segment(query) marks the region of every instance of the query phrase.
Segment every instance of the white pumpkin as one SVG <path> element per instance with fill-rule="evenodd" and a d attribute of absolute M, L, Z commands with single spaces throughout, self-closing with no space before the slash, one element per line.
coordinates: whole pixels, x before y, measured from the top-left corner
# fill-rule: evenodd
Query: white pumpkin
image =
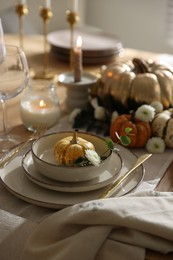
<path fill-rule="evenodd" d="M 173 108 L 172 108 L 165 110 L 157 114 L 152 122 L 151 126 L 152 130 L 152 135 L 155 136 L 160 137 L 165 140 L 165 143 L 167 147 L 173 148 Z"/>

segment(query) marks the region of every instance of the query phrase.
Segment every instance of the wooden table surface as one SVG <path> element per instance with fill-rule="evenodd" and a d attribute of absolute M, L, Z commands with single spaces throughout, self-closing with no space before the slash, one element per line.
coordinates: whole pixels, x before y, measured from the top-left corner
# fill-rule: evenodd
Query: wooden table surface
<path fill-rule="evenodd" d="M 30 67 L 36 71 L 39 71 L 43 69 L 43 36 L 39 35 L 29 35 L 24 37 L 24 48 L 28 61 Z M 12 132 L 20 135 L 27 139 L 31 133 L 26 130 L 22 124 L 19 114 L 19 108 L 18 104 L 21 97 L 20 96 L 13 100 L 9 101 L 8 108 L 8 115 L 10 118 L 10 122 L 13 126 Z M 173 162 L 172 162 L 165 173 L 163 177 L 160 181 L 155 190 L 162 191 L 169 191 L 169 192 L 173 191 Z M 125 49 L 123 56 L 117 59 L 127 60 L 136 57 L 151 58 L 155 59 L 159 58 L 159 54 L 140 51 L 139 50 Z M 69 65 L 65 63 L 59 61 L 54 57 L 50 55 L 49 60 L 49 67 L 52 72 L 56 75 L 69 70 Z M 165 255 L 156 253 L 152 251 L 147 250 L 146 260 L 150 260 L 173 259 L 173 254 Z M 19 44 L 18 37 L 17 35 L 5 35 L 5 40 L 7 44 Z M 98 73 L 100 69 L 100 66 L 85 66 L 83 70 L 89 71 L 93 73 Z M 0 116 L 3 116 L 1 111 Z M 14 108 L 15 105 L 15 110 Z"/>

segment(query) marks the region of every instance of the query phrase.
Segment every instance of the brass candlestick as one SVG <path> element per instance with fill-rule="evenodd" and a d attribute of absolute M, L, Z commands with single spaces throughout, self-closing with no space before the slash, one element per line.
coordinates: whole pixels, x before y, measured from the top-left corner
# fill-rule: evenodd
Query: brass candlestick
<path fill-rule="evenodd" d="M 40 9 L 40 15 L 43 20 L 44 25 L 43 29 L 44 43 L 44 66 L 43 73 L 39 74 L 37 74 L 33 77 L 36 79 L 51 79 L 55 76 L 51 73 L 50 74 L 48 67 L 49 67 L 48 50 L 48 43 L 47 39 L 48 31 L 48 24 L 50 19 L 53 15 L 52 10 L 50 8 L 42 7 Z"/>
<path fill-rule="evenodd" d="M 75 24 L 79 21 L 80 18 L 78 14 L 75 12 L 67 10 L 66 13 L 68 23 L 69 21 L 70 27 L 70 68 L 73 69 L 73 57 L 74 41 L 74 28 Z"/>
<path fill-rule="evenodd" d="M 28 14 L 28 9 L 26 4 L 17 4 L 16 6 L 16 10 L 15 8 L 17 15 L 18 13 L 19 19 L 19 38 L 20 46 L 23 50 L 24 45 L 23 47 L 23 37 L 24 33 L 23 26 L 23 20 L 24 16 Z"/>

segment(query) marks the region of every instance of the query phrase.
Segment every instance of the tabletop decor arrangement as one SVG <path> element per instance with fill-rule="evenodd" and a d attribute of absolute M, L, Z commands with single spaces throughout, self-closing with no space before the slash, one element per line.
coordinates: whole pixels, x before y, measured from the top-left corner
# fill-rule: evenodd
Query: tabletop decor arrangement
<path fill-rule="evenodd" d="M 68 49 L 73 51 L 73 62 L 70 67 L 71 70 L 60 74 L 58 78 L 58 83 L 66 88 L 66 97 L 64 105 L 66 112 L 73 123 L 73 128 L 85 129 L 85 131 L 79 133 L 79 137 L 71 136 L 69 140 L 69 132 L 58 132 L 51 134 L 39 136 L 32 146 L 27 152 L 19 150 L 20 154 L 24 155 L 24 159 L 19 164 L 28 179 L 40 186 L 50 190 L 55 190 L 59 192 L 72 192 L 95 191 L 94 198 L 98 198 L 99 189 L 104 187 L 115 181 L 115 174 L 120 175 L 120 184 L 133 169 L 135 182 L 126 189 L 125 193 L 134 188 L 139 184 L 143 177 L 144 172 L 142 166 L 137 170 L 133 168 L 136 163 L 136 157 L 133 157 L 127 166 L 125 161 L 129 155 L 125 148 L 140 148 L 145 146 L 149 153 L 163 152 L 166 146 L 171 147 L 169 124 L 166 122 L 160 123 L 160 117 L 163 118 L 163 113 L 171 118 L 171 99 L 169 95 L 172 77 L 171 67 L 164 64 L 153 63 L 136 58 L 127 63 L 115 63 L 101 68 L 100 77 L 94 75 L 85 71 L 83 67 L 83 46 L 84 42 L 80 34 L 76 37 L 76 44 L 71 46 L 68 41 Z M 36 131 L 42 123 L 48 128 L 54 126 L 60 117 L 60 109 L 59 102 L 53 83 L 48 84 L 44 78 L 43 84 L 47 84 L 45 88 L 40 88 L 38 79 L 35 83 L 31 81 L 24 93 L 21 102 L 21 118 L 24 125 L 28 130 Z M 113 142 L 116 143 L 119 151 L 118 153 L 112 152 L 105 155 L 105 144 L 107 142 L 109 152 L 114 150 Z M 45 9 L 49 12 L 50 6 L 50 1 L 44 1 L 43 8 L 41 8 L 41 13 Z M 94 148 L 85 150 L 85 146 L 94 141 Z M 78 1 L 73 1 L 75 13 L 78 5 Z M 60 162 L 66 162 L 71 165 L 59 165 Z M 106 136 L 110 136 L 110 139 L 101 138 L 100 135 Z M 75 178 L 73 176 L 73 172 L 80 175 Z M 4 177 L 9 174 L 8 170 L 4 172 Z M 88 172 L 92 173 L 93 181 L 89 176 Z M 165 133 L 165 124 L 167 129 L 166 136 L 161 134 Z M 53 148 L 57 140 L 57 144 L 53 154 Z M 13 164 L 13 161 L 9 161 L 9 168 Z M 85 179 L 80 180 L 81 172 Z M 31 198 L 30 190 L 26 197 Z M 151 95 L 147 95 L 150 87 L 151 91 Z M 26 181 L 26 190 L 30 188 Z M 19 152 L 14 152 L 17 158 Z M 7 183 L 4 178 L 5 185 L 12 185 Z M 68 170 L 71 172 L 65 177 Z M 21 178 L 17 173 L 16 178 Z M 160 130 L 160 124 L 164 130 Z M 117 45 L 114 40 L 112 44 Z M 112 165 L 108 166 L 110 160 Z M 141 95 L 141 88 L 144 89 Z M 68 184 L 75 181 L 75 184 Z M 85 140 L 81 142 L 83 136 Z M 95 172 L 99 176 L 94 176 Z M 21 196 L 21 191 L 17 191 Z M 73 197 L 71 204 L 74 203 Z M 92 197 L 93 193 L 88 195 Z M 14 154 L 12 150 L 10 154 Z M 60 182 L 67 182 L 63 184 Z"/>
<path fill-rule="evenodd" d="M 89 97 L 89 91 L 92 87 L 97 81 L 97 77 L 90 73 L 83 71 L 82 50 L 82 40 L 81 36 L 78 36 L 77 40 L 76 45 L 73 49 L 73 56 L 72 71 L 61 73 L 58 78 L 58 83 L 66 88 L 66 98 L 64 102 L 63 109 L 66 113 L 72 112 L 71 111 L 75 108 L 84 108 L 86 105 L 88 101 Z"/>
<path fill-rule="evenodd" d="M 82 220 L 86 219 L 86 226 L 88 234 L 92 237 L 89 226 L 94 219 L 93 230 L 98 229 L 102 208 L 104 218 L 101 227 L 106 219 L 107 231 L 110 235 L 110 215 L 115 216 L 115 212 L 121 212 L 122 224 L 126 213 L 135 214 L 139 210 L 140 226 L 144 240 L 143 251 L 140 244 L 141 259 L 144 258 L 145 248 L 158 249 L 158 244 L 165 242 L 160 251 L 166 252 L 172 250 L 172 239 L 170 231 L 171 223 L 167 226 L 167 216 L 165 210 L 170 211 L 171 203 L 162 209 L 164 219 L 156 226 L 156 217 L 161 204 L 165 205 L 170 199 L 166 200 L 160 192 L 153 191 L 172 161 L 172 150 L 167 148 L 173 148 L 172 130 L 173 126 L 173 106 L 172 101 L 173 71 L 171 66 L 137 58 L 125 63 L 114 63 L 100 68 L 100 76 L 86 72 L 83 66 L 83 48 L 85 41 L 77 30 L 76 45 L 68 42 L 69 71 L 60 73 L 58 83 L 66 89 L 66 97 L 64 105 L 67 115 L 61 117 L 62 108 L 59 101 L 64 96 L 57 96 L 55 85 L 52 81 L 41 80 L 29 80 L 29 71 L 24 53 L 19 47 L 17 63 L 8 63 L 8 46 L 3 44 L 1 36 L 0 53 L 0 87 L 4 118 L 4 131 L 6 127 L 6 111 L 5 107 L 6 99 L 11 99 L 24 90 L 20 103 L 20 108 L 23 130 L 29 134 L 28 130 L 33 132 L 25 141 L 11 149 L 4 150 L 5 154 L 0 161 L 1 209 L 0 219 L 3 237 L 1 245 L 1 255 L 14 257 L 11 250 L 5 250 L 12 244 L 17 253 L 15 259 L 19 259 L 16 244 L 23 250 L 24 236 L 20 234 L 21 229 L 32 242 L 26 250 L 26 258 L 30 259 L 29 250 L 37 258 L 35 252 L 47 258 L 45 251 L 45 246 L 48 241 L 47 254 L 59 256 L 59 248 L 56 254 L 57 244 L 57 233 L 55 227 L 59 227 L 62 232 L 62 221 L 67 230 L 75 215 L 78 219 L 77 231 Z M 155 226 L 153 233 L 158 239 L 152 238 L 153 246 L 146 237 L 145 225 L 148 229 L 149 236 L 151 227 Z M 105 50 L 100 52 L 95 50 L 90 52 L 91 56 L 88 60 L 97 60 L 101 52 L 105 56 Z M 78 0 L 72 0 L 72 15 L 76 18 L 78 6 Z M 49 10 L 51 1 L 43 0 L 42 15 Z M 111 59 L 121 51 L 110 47 L 108 57 L 111 49 Z M 48 223 L 46 230 L 45 243 L 40 235 L 45 232 L 45 223 Z M 132 244 L 134 250 L 134 244 L 130 232 L 128 248 Z M 27 220 L 31 220 L 34 231 L 33 236 Z M 141 225 L 141 212 L 145 213 L 146 219 Z M 52 234 L 56 238 L 54 250 L 52 250 Z M 86 241 L 80 244 L 91 248 L 90 241 Z M 132 221 L 132 233 L 137 228 L 136 222 Z M 20 0 L 18 5 L 26 6 L 26 0 Z M 127 248 L 127 233 L 125 229 L 125 248 Z M 117 215 L 117 222 L 113 223 L 116 228 L 120 219 Z M 119 248 L 119 235 L 123 230 L 116 234 Z M 92 213 L 93 218 L 86 217 L 88 213 Z M 38 245 L 43 246 L 43 250 L 38 250 Z M 72 35 L 74 25 L 70 23 Z M 52 211 L 63 210 L 52 215 Z M 69 248 L 65 242 L 65 247 L 69 254 Z M 99 58 L 99 65 L 105 63 Z M 97 222 L 93 216 L 98 213 Z M 76 248 L 72 247 L 72 252 L 76 252 Z M 118 249 L 114 248 L 114 257 Z M 169 240 L 165 241 L 165 233 Z M 36 234 L 38 244 L 34 239 Z M 6 237 L 6 230 L 10 234 Z M 73 57 L 69 56 L 72 50 Z M 150 209 L 152 214 L 147 215 Z M 100 230 L 97 238 L 100 239 Z M 62 240 L 59 245 L 62 249 Z M 100 245 L 97 253 L 100 254 Z M 50 228 L 56 232 L 50 232 Z M 64 234 L 60 232 L 60 238 Z M 11 85 L 8 80 L 12 79 Z M 79 240 L 76 244 L 78 249 Z M 164 153 L 158 155 L 153 153 Z M 105 235 L 105 224 L 103 230 Z M 114 39 L 112 43 L 116 45 Z M 69 215 L 68 223 L 66 219 Z M 39 224 L 44 219 L 44 223 Z M 86 250 L 89 255 L 90 250 Z M 151 209 L 154 204 L 154 210 Z M 5 62 L 8 66 L 4 66 Z M 108 247 L 109 257 L 110 251 Z"/>
<path fill-rule="evenodd" d="M 49 22 L 53 15 L 53 13 L 51 7 L 51 0 L 43 0 L 42 2 L 42 6 L 40 6 L 39 11 L 41 19 L 42 17 L 43 23 L 43 40 L 44 52 L 43 67 L 43 71 L 41 72 L 37 72 L 32 70 L 30 71 L 30 75 L 35 79 L 46 79 L 46 80 L 55 78 L 54 77 L 54 76 L 49 70 L 49 49 L 47 37 L 48 33 L 48 26 Z M 22 49 L 24 49 L 24 16 L 28 14 L 28 9 L 27 0 L 19 0 L 15 7 L 15 10 L 19 18 L 19 44 Z"/>
<path fill-rule="evenodd" d="M 44 54 L 44 58 L 43 63 L 44 65 L 42 73 L 33 71 L 31 72 L 31 76 L 35 79 L 53 79 L 55 75 L 52 74 L 49 70 L 49 57 L 48 52 L 49 54 L 48 37 L 48 26 L 49 22 L 53 15 L 52 9 L 51 6 L 51 0 L 43 0 L 42 2 L 42 6 L 40 6 L 39 11 L 41 17 L 43 21 L 43 38 Z M 70 39 L 69 43 L 70 47 L 70 53 L 69 58 L 70 56 L 69 62 L 71 70 L 73 68 L 74 50 L 74 28 L 75 24 L 79 21 L 80 18 L 78 12 L 78 0 L 72 0 L 74 1 L 69 1 L 68 6 L 66 13 L 67 22 L 69 23 L 70 27 Z M 19 43 L 21 48 L 23 49 L 24 47 L 24 16 L 28 14 L 28 9 L 27 0 L 19 0 L 17 4 L 15 6 L 15 11 L 19 18 Z"/>
<path fill-rule="evenodd" d="M 110 135 L 113 141 L 117 141 L 117 134 L 123 134 L 127 126 L 132 128 L 132 141 L 129 147 L 145 147 L 149 152 L 156 153 L 164 152 L 166 146 L 168 147 L 172 147 L 172 122 L 171 117 L 172 113 L 173 73 L 172 67 L 168 64 L 134 58 L 133 60 L 126 63 L 117 63 L 108 66 L 102 69 L 99 82 L 97 85 L 97 92 L 91 93 L 91 99 L 84 109 L 76 109 L 71 113 L 69 118 L 73 124 L 74 128 L 83 128 L 87 131 L 94 131 L 99 134 Z"/>

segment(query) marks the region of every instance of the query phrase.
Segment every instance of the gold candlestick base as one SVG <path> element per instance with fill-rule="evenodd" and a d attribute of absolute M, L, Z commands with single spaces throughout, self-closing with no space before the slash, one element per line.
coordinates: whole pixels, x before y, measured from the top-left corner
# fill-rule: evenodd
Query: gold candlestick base
<path fill-rule="evenodd" d="M 41 72 L 36 74 L 33 72 L 32 71 L 31 77 L 36 80 L 42 79 L 45 80 L 50 80 L 54 79 L 55 75 L 51 72 Z"/>
<path fill-rule="evenodd" d="M 60 74 L 58 78 L 58 82 L 60 86 L 62 85 L 66 90 L 66 97 L 63 103 L 62 104 L 62 111 L 66 113 L 70 113 L 72 111 L 76 108 L 81 108 L 81 109 L 85 108 L 87 103 L 89 99 L 89 91 L 94 84 L 96 84 L 97 80 L 98 80 L 97 77 L 92 74 L 85 72 L 83 72 L 82 77 L 80 82 L 75 82 L 74 80 L 74 76 L 72 72 L 66 72 L 61 74 Z"/>

